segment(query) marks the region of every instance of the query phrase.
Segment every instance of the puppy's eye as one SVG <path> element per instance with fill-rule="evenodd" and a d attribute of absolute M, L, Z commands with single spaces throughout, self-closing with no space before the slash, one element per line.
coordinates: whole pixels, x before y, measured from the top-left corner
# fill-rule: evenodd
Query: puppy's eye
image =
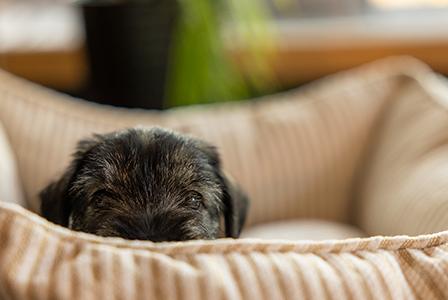
<path fill-rule="evenodd" d="M 95 191 L 92 196 L 94 197 L 92 198 L 114 198 L 114 194 L 113 193 L 108 191 L 106 189 L 102 189 Z"/>
<path fill-rule="evenodd" d="M 93 198 L 97 206 L 103 206 L 107 203 L 108 199 L 114 199 L 114 194 L 104 189 L 102 189 L 95 191 L 92 195 L 92 200 Z"/>
<path fill-rule="evenodd" d="M 188 203 L 191 208 L 196 209 L 196 210 L 201 208 L 203 205 L 203 201 L 202 196 L 198 193 L 193 193 L 189 196 L 188 201 Z"/>

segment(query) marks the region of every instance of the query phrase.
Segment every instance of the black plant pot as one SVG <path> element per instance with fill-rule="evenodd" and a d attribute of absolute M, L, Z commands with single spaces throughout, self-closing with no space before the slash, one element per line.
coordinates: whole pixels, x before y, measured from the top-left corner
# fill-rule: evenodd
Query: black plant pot
<path fill-rule="evenodd" d="M 178 13 L 178 5 L 177 0 L 131 0 L 118 2 L 92 0 L 83 2 L 82 7 L 86 33 L 87 53 L 90 70 L 87 98 L 97 102 L 126 107 L 135 107 L 155 109 L 161 109 L 164 105 L 166 78 L 169 54 L 175 23 Z"/>

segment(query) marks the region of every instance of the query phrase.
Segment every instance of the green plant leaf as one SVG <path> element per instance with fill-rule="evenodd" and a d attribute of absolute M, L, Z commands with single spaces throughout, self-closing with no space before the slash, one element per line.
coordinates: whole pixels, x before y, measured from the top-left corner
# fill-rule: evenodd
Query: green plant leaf
<path fill-rule="evenodd" d="M 251 96 L 251 89 L 260 90 L 267 89 L 270 81 L 270 70 L 265 66 L 267 50 L 272 44 L 268 21 L 270 20 L 265 6 L 261 0 L 230 0 L 226 1 L 200 0 L 179 0 L 181 11 L 174 38 L 169 68 L 167 86 L 167 106 L 174 106 L 245 99 Z M 229 56 L 228 41 L 223 38 L 223 27 L 232 28 L 228 35 L 237 39 L 248 52 L 247 66 L 251 69 L 250 76 L 244 77 L 239 71 Z"/>

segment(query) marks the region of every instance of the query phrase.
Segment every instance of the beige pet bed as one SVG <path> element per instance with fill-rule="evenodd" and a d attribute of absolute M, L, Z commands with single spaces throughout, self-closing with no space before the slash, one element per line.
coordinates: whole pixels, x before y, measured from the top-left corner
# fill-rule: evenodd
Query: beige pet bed
<path fill-rule="evenodd" d="M 119 109 L 80 102 L 0 72 L 0 118 L 17 163 L 20 185 L 14 179 L 13 164 L 9 162 L 0 177 L 10 179 L 9 190 L 0 194 L 4 201 L 0 203 L 0 299 L 448 299 L 448 219 L 448 84 L 419 62 L 409 58 L 383 61 L 331 77 L 296 91 L 243 103 L 184 108 L 163 112 Z M 47 222 L 34 213 L 38 208 L 37 192 L 64 169 L 77 140 L 92 133 L 137 125 L 151 126 L 156 124 L 196 135 L 217 145 L 222 153 L 225 168 L 247 191 L 252 201 L 246 235 L 276 237 L 270 233 L 275 226 L 282 226 L 281 238 L 345 237 L 363 235 L 376 237 L 321 241 L 252 239 L 156 243 L 97 237 L 68 230 Z M 8 202 L 20 201 L 21 191 L 24 195 L 26 208 Z M 281 225 L 261 225 L 279 221 L 288 222 Z M 0 163 L 4 162 L 9 155 L 0 155 Z"/>

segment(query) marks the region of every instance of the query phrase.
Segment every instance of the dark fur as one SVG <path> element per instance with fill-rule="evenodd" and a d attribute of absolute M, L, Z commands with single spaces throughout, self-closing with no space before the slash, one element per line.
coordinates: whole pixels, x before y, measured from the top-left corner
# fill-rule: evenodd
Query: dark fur
<path fill-rule="evenodd" d="M 224 216 L 225 226 L 225 235 L 229 237 L 238 237 L 245 220 L 248 202 L 241 190 L 231 183 L 221 171 L 219 157 L 214 147 L 202 141 L 159 128 L 151 129 L 133 129 L 102 135 L 96 135 L 91 139 L 81 141 L 74 156 L 74 160 L 61 178 L 44 189 L 41 193 L 41 210 L 44 217 L 51 221 L 74 230 L 82 231 L 104 236 L 116 236 L 125 238 L 158 241 L 178 241 L 192 239 L 216 239 L 221 235 L 220 220 Z"/>

